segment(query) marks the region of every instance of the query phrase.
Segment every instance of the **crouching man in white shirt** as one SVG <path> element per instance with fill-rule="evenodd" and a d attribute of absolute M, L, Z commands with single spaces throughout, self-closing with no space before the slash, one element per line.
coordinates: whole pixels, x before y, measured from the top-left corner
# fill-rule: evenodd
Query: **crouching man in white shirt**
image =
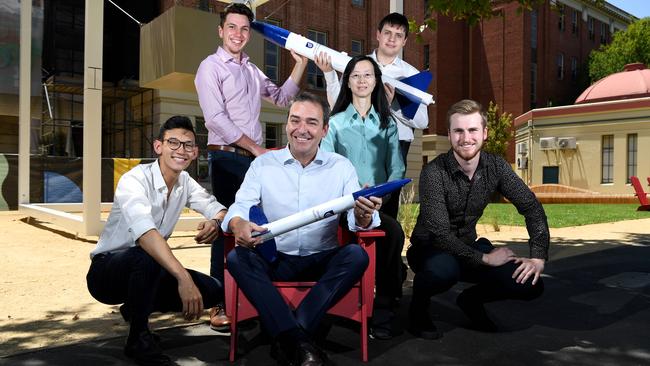
<path fill-rule="evenodd" d="M 158 157 L 154 163 L 139 165 L 122 176 L 118 183 L 110 216 L 95 248 L 90 254 L 92 261 L 87 277 L 88 290 L 94 298 L 105 304 L 122 304 L 120 311 L 124 319 L 131 324 L 124 352 L 140 365 L 163 365 L 172 364 L 171 360 L 164 354 L 148 327 L 148 318 L 152 312 L 182 312 L 186 319 L 198 319 L 206 309 L 222 300 L 223 285 L 212 277 L 183 267 L 171 250 L 167 242 L 185 206 L 202 213 L 209 220 L 199 223 L 194 241 L 209 244 L 219 235 L 219 227 L 227 209 L 184 171 L 199 154 L 192 122 L 186 117 L 174 116 L 161 125 L 160 134 L 152 145 Z"/>

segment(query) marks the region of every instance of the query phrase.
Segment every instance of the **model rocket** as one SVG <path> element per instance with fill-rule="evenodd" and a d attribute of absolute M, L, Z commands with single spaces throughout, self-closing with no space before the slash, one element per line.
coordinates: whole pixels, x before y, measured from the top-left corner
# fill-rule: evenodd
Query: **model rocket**
<path fill-rule="evenodd" d="M 330 56 L 333 69 L 342 73 L 351 59 L 346 53 L 336 51 L 309 39 L 280 27 L 273 25 L 256 21 L 252 21 L 251 27 L 258 32 L 267 40 L 281 47 L 294 50 L 298 54 L 303 56 L 313 61 L 317 55 L 323 52 Z M 432 79 L 432 75 L 427 70 L 420 73 L 398 80 L 382 75 L 382 81 L 394 87 L 396 91 L 396 97 L 400 105 L 403 114 L 409 118 L 413 118 L 420 103 L 426 105 L 434 103 L 433 96 L 425 91 Z"/>
<path fill-rule="evenodd" d="M 332 216 L 348 210 L 353 207 L 356 199 L 360 197 L 370 198 L 370 196 L 381 197 L 400 188 L 409 183 L 412 179 L 401 179 L 392 181 L 372 187 L 366 188 L 330 201 L 321 204 L 275 221 L 261 226 L 267 229 L 266 231 L 253 234 L 253 237 L 261 237 L 261 243 L 287 232 L 312 223 Z"/>

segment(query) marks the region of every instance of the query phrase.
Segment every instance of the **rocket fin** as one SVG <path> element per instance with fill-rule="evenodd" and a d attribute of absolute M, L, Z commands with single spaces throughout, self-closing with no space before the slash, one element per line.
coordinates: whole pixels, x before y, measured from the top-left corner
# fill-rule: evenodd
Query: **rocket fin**
<path fill-rule="evenodd" d="M 277 247 L 274 239 L 272 238 L 256 246 L 256 250 L 260 253 L 260 255 L 270 263 L 273 263 L 277 258 Z M 262 210 L 259 206 L 252 206 L 249 211 L 249 221 L 254 223 L 258 225 L 263 225 L 268 223 L 268 220 Z"/>
<path fill-rule="evenodd" d="M 413 95 L 398 88 L 396 88 L 397 93 L 395 95 L 404 116 L 410 119 L 413 119 L 421 102 L 420 98 Z M 416 88 L 422 91 L 426 92 L 428 87 L 432 80 L 433 76 L 429 71 L 424 71 L 399 80 L 408 85 Z"/>

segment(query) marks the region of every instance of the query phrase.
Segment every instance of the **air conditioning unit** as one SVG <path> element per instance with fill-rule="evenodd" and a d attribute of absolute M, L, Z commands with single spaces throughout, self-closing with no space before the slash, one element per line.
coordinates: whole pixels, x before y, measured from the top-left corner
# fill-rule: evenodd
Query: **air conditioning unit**
<path fill-rule="evenodd" d="M 523 170 L 527 169 L 528 159 L 526 156 L 521 156 L 521 155 L 517 157 L 516 162 L 517 169 Z"/>
<path fill-rule="evenodd" d="M 558 148 L 557 139 L 556 137 L 543 137 L 545 138 L 540 138 L 540 150 L 553 150 Z"/>
<path fill-rule="evenodd" d="M 524 155 L 528 153 L 528 143 L 526 142 L 516 143 L 516 154 L 519 155 Z"/>
<path fill-rule="evenodd" d="M 576 149 L 577 145 L 575 137 L 562 137 L 558 138 L 557 143 L 560 149 Z"/>

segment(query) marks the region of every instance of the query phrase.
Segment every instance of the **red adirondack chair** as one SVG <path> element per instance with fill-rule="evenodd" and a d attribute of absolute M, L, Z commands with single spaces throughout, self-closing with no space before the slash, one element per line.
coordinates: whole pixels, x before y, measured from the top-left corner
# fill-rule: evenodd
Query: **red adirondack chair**
<path fill-rule="evenodd" d="M 640 205 L 637 209 L 637 211 L 650 211 L 650 203 L 647 197 L 647 193 L 645 193 L 640 181 L 638 177 L 634 176 L 631 176 L 631 182 L 635 191 L 635 195 L 639 198 Z M 650 177 L 648 177 L 648 181 L 650 185 Z"/>
<path fill-rule="evenodd" d="M 351 242 L 356 242 L 365 249 L 369 257 L 369 265 L 359 282 L 336 304 L 327 313 L 360 322 L 361 361 L 366 363 L 368 359 L 368 319 L 371 315 L 373 310 L 374 287 L 375 283 L 375 244 L 376 238 L 386 236 L 382 230 L 373 230 L 352 233 L 339 225 L 338 239 L 341 246 Z M 234 363 L 237 349 L 237 323 L 258 316 L 257 311 L 238 286 L 235 280 L 226 269 L 225 274 L 225 296 L 226 312 L 231 318 L 231 336 L 229 360 Z M 294 310 L 316 282 L 274 282 L 274 284 L 285 300 Z M 225 246 L 225 254 L 234 248 L 234 237 L 226 235 Z M 350 240 L 353 236 L 357 240 Z"/>

